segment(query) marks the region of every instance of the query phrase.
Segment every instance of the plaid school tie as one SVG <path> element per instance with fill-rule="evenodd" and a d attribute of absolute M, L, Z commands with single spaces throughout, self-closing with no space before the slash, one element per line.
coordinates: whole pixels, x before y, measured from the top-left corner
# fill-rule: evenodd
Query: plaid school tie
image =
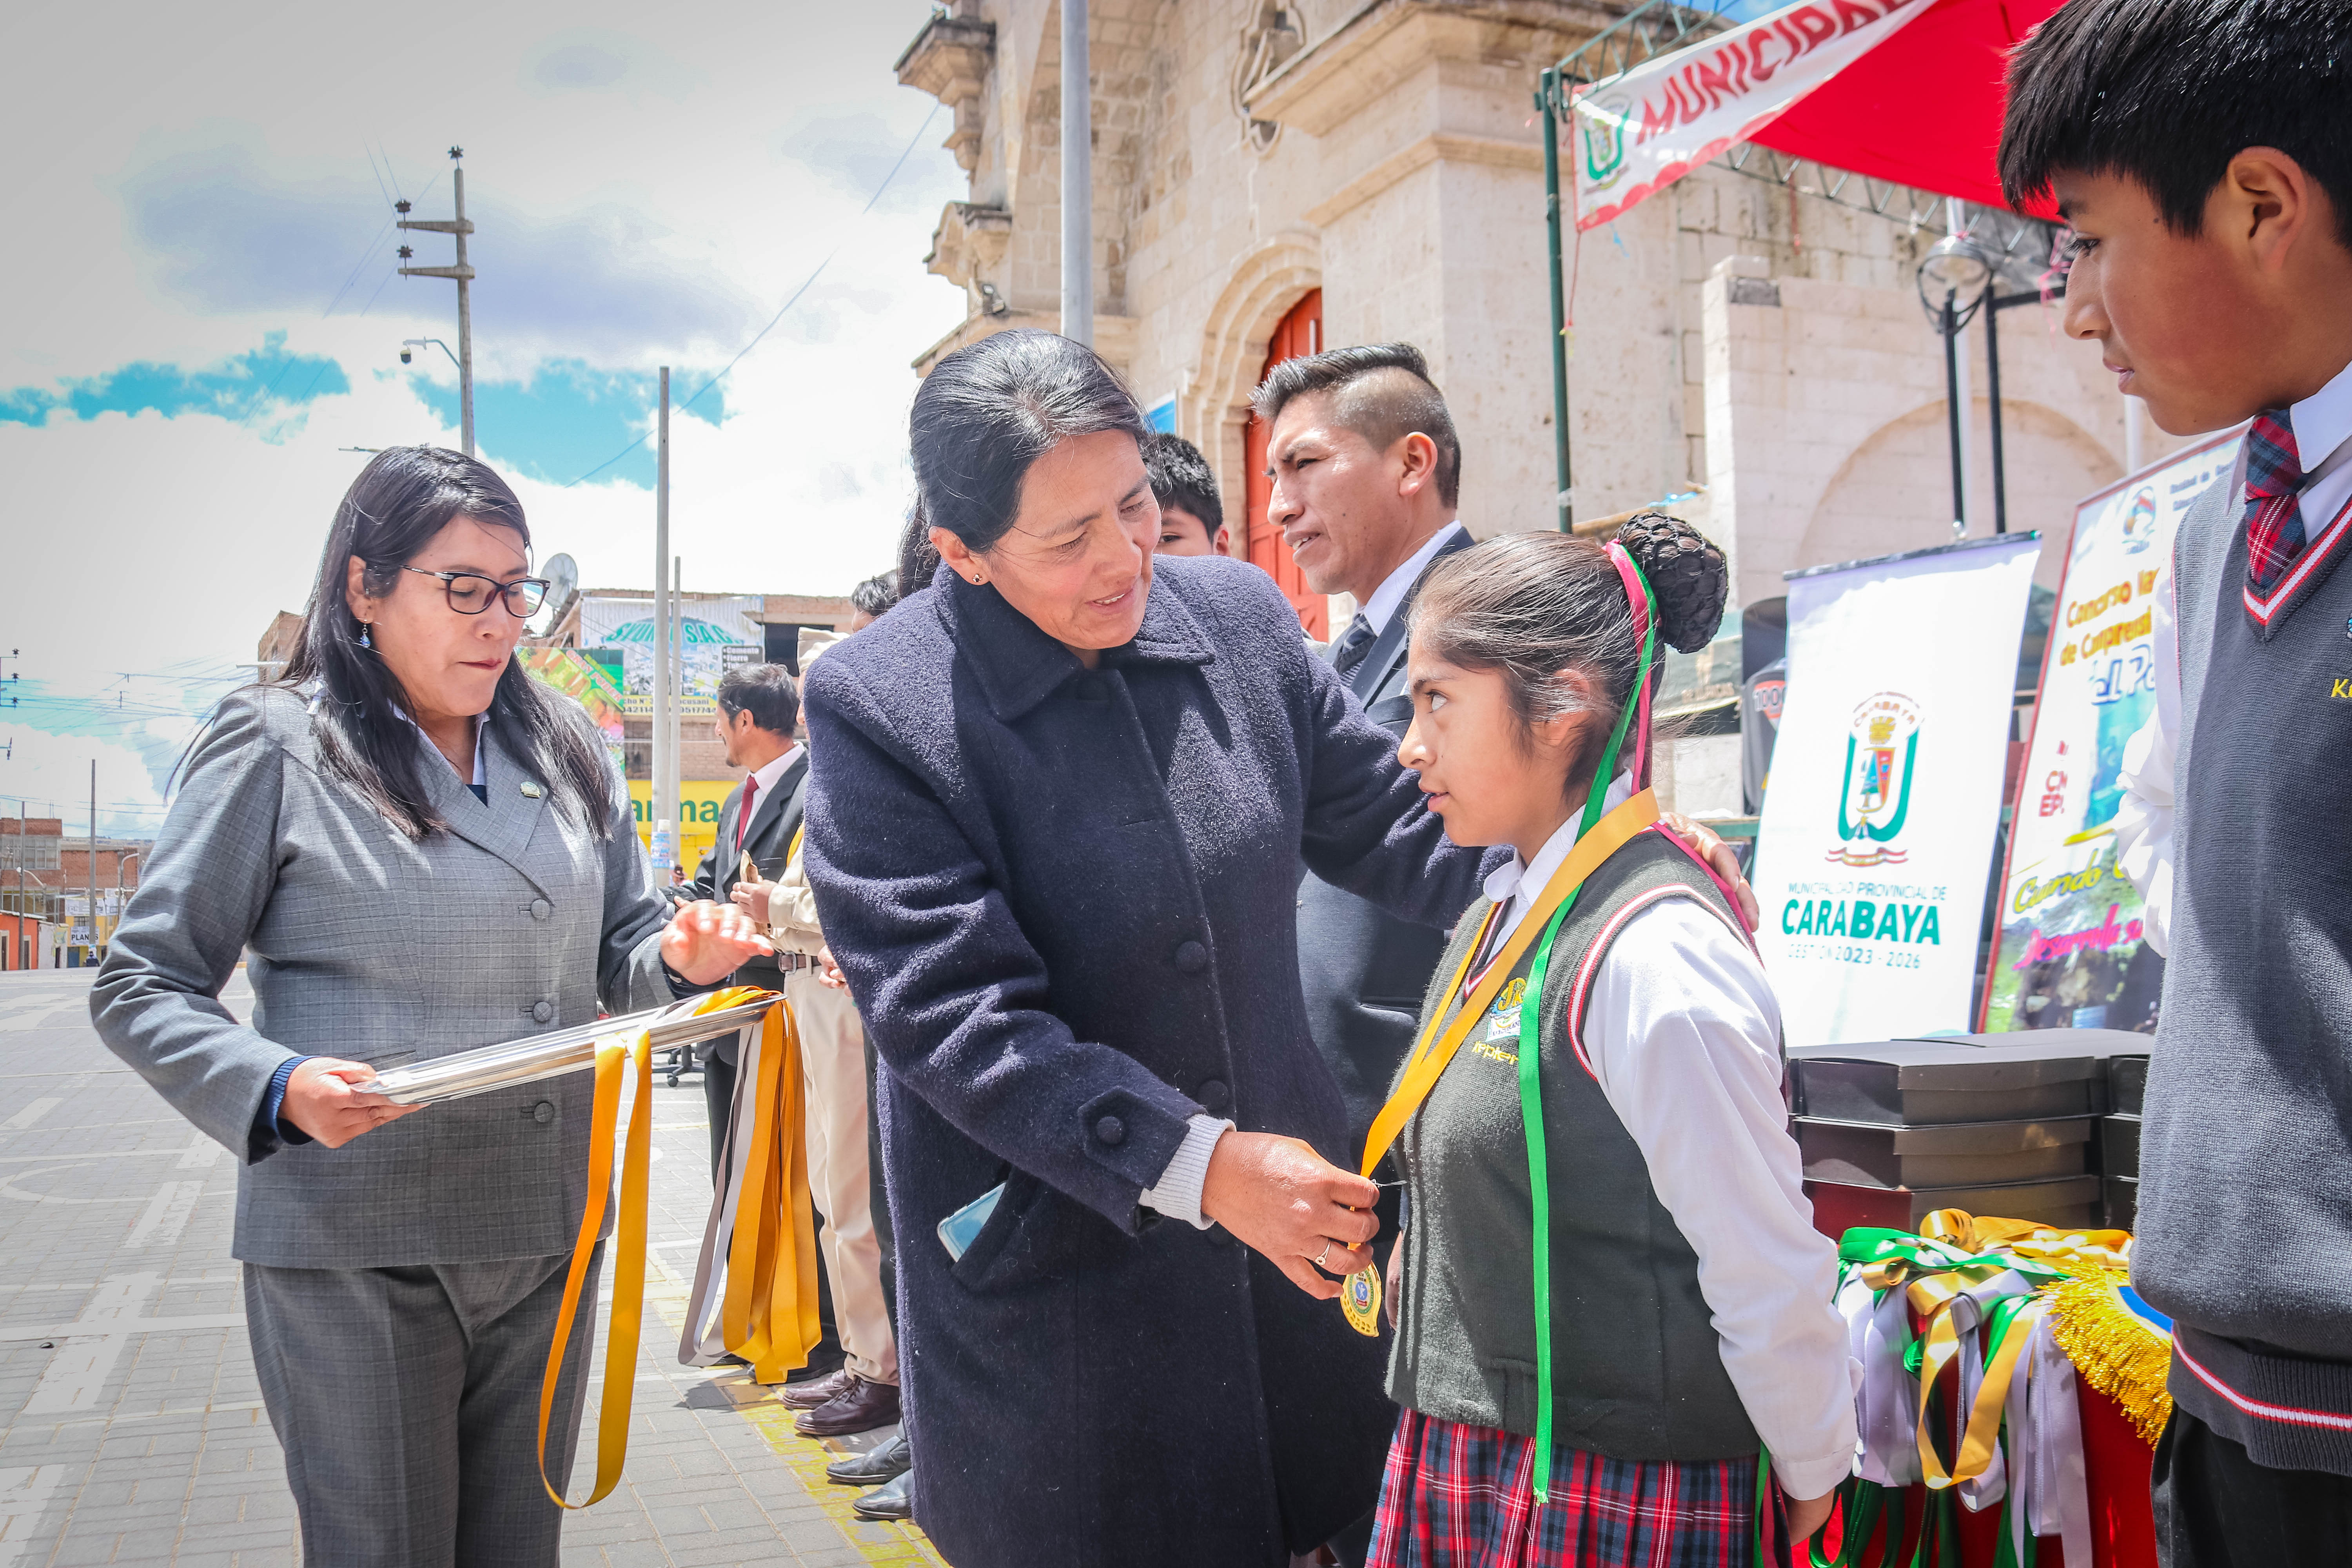
<path fill-rule="evenodd" d="M 2304 474 L 2287 409 L 2259 414 L 2247 435 L 2244 523 L 2247 531 L 2249 586 L 2252 598 L 2266 598 L 2308 542 L 2296 493 Z"/>

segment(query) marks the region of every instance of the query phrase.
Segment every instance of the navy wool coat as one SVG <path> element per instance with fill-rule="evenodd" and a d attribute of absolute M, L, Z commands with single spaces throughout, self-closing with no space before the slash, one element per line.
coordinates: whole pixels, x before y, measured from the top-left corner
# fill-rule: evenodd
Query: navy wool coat
<path fill-rule="evenodd" d="M 1336 1534 L 1372 1508 L 1394 1412 L 1382 1393 L 1385 1351 L 1234 1239 L 1140 1208 L 1198 1112 L 1307 1141 L 1333 1163 L 1348 1163 L 1348 1125 L 1338 1087 L 1309 1040 L 1298 975 L 1295 917 L 1298 863 L 1411 919 L 1446 920 L 1473 896 L 1480 858 L 1447 843 L 1393 748 L 1303 643 L 1293 610 L 1265 574 L 1234 561 L 1160 559 L 1139 635 L 1090 670 L 990 588 L 949 573 L 811 667 L 804 698 L 813 754 L 806 859 L 824 926 L 883 1062 L 879 1111 L 898 1263 L 901 1349 L 918 1520 L 958 1568 L 1273 1565 Z M 1003 1200 L 959 1262 L 936 1239 L 938 1222 L 1003 1182 Z"/>

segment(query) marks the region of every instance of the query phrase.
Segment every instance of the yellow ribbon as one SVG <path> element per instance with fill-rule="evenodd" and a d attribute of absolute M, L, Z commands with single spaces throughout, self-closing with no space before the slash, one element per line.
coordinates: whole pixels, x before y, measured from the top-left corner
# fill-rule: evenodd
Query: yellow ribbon
<path fill-rule="evenodd" d="M 806 1161 L 804 1090 L 796 1024 L 788 1005 L 779 1004 L 763 1019 L 753 1127 L 743 1163 L 721 1309 L 721 1337 L 728 1348 L 752 1364 L 755 1382 L 780 1383 L 788 1372 L 802 1366 L 822 1334 L 817 1310 L 817 1277 L 813 1212 Z"/>
<path fill-rule="evenodd" d="M 643 1312 L 650 1155 L 650 1037 L 643 1030 L 600 1040 L 595 1047 L 587 1194 L 542 1381 L 538 1441 L 541 1483 L 559 1508 L 585 1509 L 609 1495 L 620 1478 L 625 1461 Z M 765 1016 L 754 1131 L 730 1262 L 725 1335 L 729 1348 L 756 1363 L 760 1382 L 781 1382 L 785 1371 L 803 1364 L 818 1338 L 813 1221 L 806 1175 L 797 1032 L 780 997 Z M 623 1163 L 604 1390 L 598 1419 L 596 1481 L 591 1495 L 580 1504 L 568 1503 L 545 1474 L 546 1446 L 564 1354 L 583 1296 L 607 1202 L 625 1061 L 635 1063 L 635 1089 Z M 767 994 L 755 987 L 729 987 L 704 996 L 690 1012 L 701 1015 L 756 1000 Z M 781 1359 L 792 1339 L 772 1331 L 775 1322 L 789 1322 L 799 1333 L 789 1366 Z M 745 1298 L 744 1331 L 735 1331 L 739 1291 Z M 777 1268 L 787 1247 L 792 1268 Z M 793 1232 L 782 1234 L 787 1207 Z"/>
<path fill-rule="evenodd" d="M 2065 1233 L 2033 1222 L 1975 1215 L 1956 1208 L 1934 1211 L 1919 1225 L 1918 1235 L 1957 1254 L 1934 1266 L 1895 1257 L 1866 1267 L 1863 1276 L 1876 1289 L 1906 1283 L 1908 1305 L 1926 1318 L 1917 1394 L 1917 1444 L 1925 1482 L 1931 1489 L 1953 1486 L 1981 1475 L 1992 1461 L 2010 1383 L 2034 1323 L 2050 1310 L 2046 1299 L 2019 1309 L 1984 1373 L 1948 1474 L 1928 1432 L 1929 1395 L 1939 1376 L 1964 1349 L 1951 1307 L 1960 1295 L 2021 1263 L 2067 1272 L 2116 1267 L 2129 1256 L 2130 1234 L 2110 1228 Z"/>
<path fill-rule="evenodd" d="M 560 1508 L 585 1508 L 604 1499 L 618 1482 L 625 1459 L 642 1312 L 651 1122 L 649 1035 L 641 1030 L 632 1038 L 614 1035 L 596 1043 L 589 1152 L 588 1194 L 543 1377 L 539 1427 L 539 1460 L 543 1487 Z M 593 1492 L 583 1504 L 570 1504 L 546 1477 L 545 1464 L 547 1438 L 562 1363 L 598 1237 L 610 1183 L 624 1058 L 635 1059 L 636 1089 L 625 1158 L 615 1251 L 614 1300 L 603 1403 L 598 1423 L 598 1467 Z"/>
<path fill-rule="evenodd" d="M 1442 1000 L 1421 1034 L 1403 1078 L 1374 1120 L 1367 1138 L 1361 1171 L 1368 1178 L 1427 1096 L 1523 954 L 1544 930 L 1555 911 L 1591 873 L 1636 835 L 1660 819 L 1654 791 L 1643 789 L 1613 809 L 1580 838 L 1545 887 L 1542 895 L 1486 970 L 1486 973 L 1440 1034 L 1449 1014 Z M 1470 943 L 1441 996 L 1449 999 L 1458 992 L 1483 941 L 1482 937 Z M 1503 905 L 1490 908 L 1487 920 L 1496 919 Z M 1531 1036 L 1521 1048 L 1534 1048 Z"/>

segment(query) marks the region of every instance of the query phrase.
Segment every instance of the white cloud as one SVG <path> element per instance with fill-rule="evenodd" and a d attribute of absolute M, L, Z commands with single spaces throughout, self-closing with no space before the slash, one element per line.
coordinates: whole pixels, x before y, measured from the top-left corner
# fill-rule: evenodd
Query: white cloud
<path fill-rule="evenodd" d="M 248 352 L 281 330 L 292 353 L 333 355 L 353 390 L 250 425 L 208 416 L 53 416 L 46 428 L 0 423 L 0 523 L 11 542 L 0 637 L 24 649 L 26 677 L 102 693 L 118 673 L 246 660 L 274 612 L 301 607 L 333 506 L 365 457 L 339 448 L 457 438 L 394 372 L 401 338 L 457 336 L 449 284 L 385 278 L 393 238 L 367 248 L 385 216 L 374 152 L 409 196 L 440 175 L 418 213 L 446 216 L 446 146 L 464 143 L 478 265 L 477 374 L 520 380 L 542 358 L 586 359 L 605 370 L 717 366 L 832 252 L 825 277 L 724 384 L 725 424 L 674 419 L 673 542 L 694 588 L 835 593 L 890 562 L 909 488 L 902 448 L 913 357 L 961 318 L 961 295 L 920 267 L 940 204 L 962 193 L 940 114 L 885 201 L 862 219 L 857 210 L 933 104 L 893 81 L 889 66 L 929 9 L 923 0 L 720 6 L 665 13 L 656 42 L 635 5 L 492 8 L 439 0 L 393 17 L 253 5 L 146 12 L 132 39 L 103 8 L 48 7 L 6 25 L 11 54 L 48 64 L 0 107 L 15 157 L 15 205 L 67 243 L 15 246 L 0 256 L 0 290 L 42 308 L 19 313 L 0 349 L 0 393 L 146 361 L 199 365 Z M 636 485 L 597 480 L 569 489 L 517 476 L 542 556 L 569 550 L 593 585 L 651 582 L 653 497 Z M 54 790 L 91 743 L 63 736 L 30 743 L 18 725 L 16 762 L 0 763 L 0 795 Z M 130 801 L 143 758 L 128 747 L 101 765 L 101 798 Z M 415 236 L 422 261 L 446 260 L 446 237 Z M 485 426 L 479 441 L 494 463 L 513 434 Z M 320 313 L 367 256 L 333 316 Z"/>

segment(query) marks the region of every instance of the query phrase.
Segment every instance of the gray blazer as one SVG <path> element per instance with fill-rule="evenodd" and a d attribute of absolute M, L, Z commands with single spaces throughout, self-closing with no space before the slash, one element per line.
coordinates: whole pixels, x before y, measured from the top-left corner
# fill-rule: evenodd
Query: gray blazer
<path fill-rule="evenodd" d="M 334 1150 L 302 1143 L 249 1163 L 248 1135 L 275 1069 L 292 1055 L 325 1055 L 389 1065 L 502 1041 L 669 1001 L 657 951 L 667 906 L 653 893 L 624 790 L 604 840 L 553 806 L 548 781 L 532 779 L 485 725 L 487 805 L 434 752 L 422 774 L 449 834 L 416 842 L 317 767 L 311 721 L 302 698 L 274 688 L 233 695 L 200 741 L 92 992 L 92 1017 L 104 1042 L 193 1123 L 237 1154 L 241 1164 L 233 1256 L 257 1265 L 352 1268 L 550 1256 L 570 1250 L 584 1205 L 592 1079 L 583 1073 L 429 1107 Z M 243 953 L 257 1002 L 249 1026 L 237 1024 L 216 997 Z"/>

